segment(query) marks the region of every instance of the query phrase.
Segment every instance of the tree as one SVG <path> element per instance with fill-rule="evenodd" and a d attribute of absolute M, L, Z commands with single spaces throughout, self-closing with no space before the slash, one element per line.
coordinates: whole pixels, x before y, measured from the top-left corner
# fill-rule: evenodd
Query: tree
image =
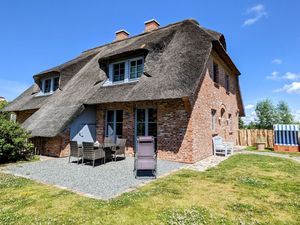
<path fill-rule="evenodd" d="M 245 127 L 244 121 L 243 121 L 241 117 L 239 117 L 239 129 L 244 129 Z"/>
<path fill-rule="evenodd" d="M 294 119 L 292 114 L 291 113 L 290 109 L 288 105 L 285 101 L 281 101 L 277 104 L 276 111 L 277 109 L 278 119 L 278 123 L 281 124 L 290 124 L 294 122 Z"/>
<path fill-rule="evenodd" d="M 31 136 L 21 127 L 19 123 L 13 122 L 9 120 L 9 113 L 3 112 L 1 110 L 7 105 L 7 101 L 0 101 L 0 163 L 4 163 L 30 158 L 33 154 L 33 145 L 27 141 Z"/>
<path fill-rule="evenodd" d="M 276 110 L 276 109 L 273 104 L 269 99 L 267 99 L 257 103 L 255 110 L 257 118 L 255 122 L 258 129 L 273 129 L 273 125 L 277 123 L 278 123 L 278 116 Z"/>

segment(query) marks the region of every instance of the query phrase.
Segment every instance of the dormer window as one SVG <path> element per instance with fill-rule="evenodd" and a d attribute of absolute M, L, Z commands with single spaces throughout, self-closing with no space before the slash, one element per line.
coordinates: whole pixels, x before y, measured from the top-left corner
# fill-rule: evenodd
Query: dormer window
<path fill-rule="evenodd" d="M 39 93 L 44 94 L 51 94 L 57 90 L 59 86 L 59 77 L 52 77 L 48 78 L 41 80 L 41 92 Z"/>
<path fill-rule="evenodd" d="M 113 82 L 123 81 L 125 77 L 125 62 L 120 62 L 122 63 L 117 63 L 113 64 Z"/>
<path fill-rule="evenodd" d="M 142 75 L 143 71 L 143 60 L 141 59 L 137 59 L 139 60 L 130 60 L 130 79 L 134 79 L 138 78 Z"/>
<path fill-rule="evenodd" d="M 109 78 L 104 84 L 105 86 L 108 85 L 124 83 L 135 81 L 140 77 L 141 77 L 143 73 L 144 61 L 143 57 L 137 57 L 139 58 L 134 58 L 116 62 L 109 64 Z"/>

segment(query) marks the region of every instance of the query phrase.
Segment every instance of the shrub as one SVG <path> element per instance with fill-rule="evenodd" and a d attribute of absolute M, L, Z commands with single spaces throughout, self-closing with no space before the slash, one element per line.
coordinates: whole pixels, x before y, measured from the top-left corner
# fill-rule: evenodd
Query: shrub
<path fill-rule="evenodd" d="M 33 156 L 33 152 L 34 146 L 30 143 L 28 143 L 28 139 L 30 136 L 18 123 L 12 122 L 0 116 L 0 163 L 5 163 L 20 160 L 28 159 Z"/>

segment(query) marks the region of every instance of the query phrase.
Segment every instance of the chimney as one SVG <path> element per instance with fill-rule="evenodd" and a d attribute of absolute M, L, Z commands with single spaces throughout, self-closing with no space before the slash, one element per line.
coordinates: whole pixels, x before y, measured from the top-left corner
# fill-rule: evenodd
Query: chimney
<path fill-rule="evenodd" d="M 145 31 L 143 32 L 148 32 L 158 29 L 160 25 L 155 19 L 150 19 L 152 20 L 149 20 L 145 22 L 144 21 L 145 27 Z"/>
<path fill-rule="evenodd" d="M 116 41 L 123 40 L 128 38 L 129 34 L 126 30 L 123 29 L 115 32 L 116 36 L 115 42 Z"/>

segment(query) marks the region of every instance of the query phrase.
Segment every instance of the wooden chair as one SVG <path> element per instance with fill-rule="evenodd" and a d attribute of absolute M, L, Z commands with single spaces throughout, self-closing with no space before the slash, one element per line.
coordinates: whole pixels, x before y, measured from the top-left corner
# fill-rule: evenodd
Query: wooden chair
<path fill-rule="evenodd" d="M 117 158 L 117 155 L 124 155 L 124 158 L 126 158 L 125 154 L 126 146 L 126 141 L 128 140 L 121 138 L 117 138 L 116 145 L 117 145 L 115 150 L 114 151 L 114 158 L 116 162 Z"/>
<path fill-rule="evenodd" d="M 102 145 L 98 147 L 95 150 L 94 145 L 94 143 L 92 142 L 82 142 L 83 150 L 83 155 L 82 164 L 83 164 L 85 159 L 94 161 L 93 162 L 93 168 L 95 165 L 95 161 L 98 159 L 103 159 L 103 160 L 105 164 L 105 152 Z"/>
<path fill-rule="evenodd" d="M 79 158 L 82 158 L 83 154 L 82 148 L 79 148 L 77 141 L 70 141 L 70 148 L 69 161 L 67 162 L 71 163 L 70 162 L 71 157 L 76 157 L 77 159 L 77 165 L 79 162 Z"/>

